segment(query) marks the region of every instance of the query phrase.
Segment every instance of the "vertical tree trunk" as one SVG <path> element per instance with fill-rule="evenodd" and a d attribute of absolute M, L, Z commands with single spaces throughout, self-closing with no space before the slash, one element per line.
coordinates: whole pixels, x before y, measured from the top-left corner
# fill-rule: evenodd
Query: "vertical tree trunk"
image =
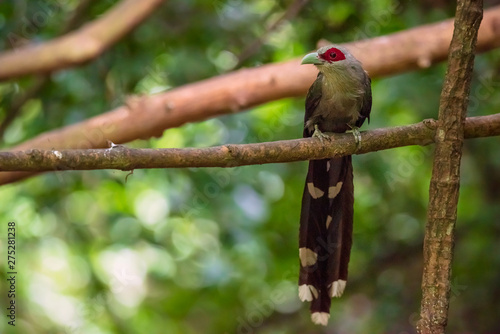
<path fill-rule="evenodd" d="M 474 60 L 474 54 L 478 30 L 482 17 L 482 0 L 458 0 L 454 31 L 448 55 L 448 67 L 441 96 L 439 109 L 438 128 L 436 134 L 436 145 L 431 182 L 430 181 L 428 216 L 425 230 L 424 249 L 424 268 L 422 282 L 422 295 L 420 319 L 417 324 L 417 332 L 423 334 L 436 334 L 445 332 L 449 305 L 455 226 L 459 193 L 460 171 L 460 165 L 464 135 L 464 123 L 469 99 L 470 83 Z"/>

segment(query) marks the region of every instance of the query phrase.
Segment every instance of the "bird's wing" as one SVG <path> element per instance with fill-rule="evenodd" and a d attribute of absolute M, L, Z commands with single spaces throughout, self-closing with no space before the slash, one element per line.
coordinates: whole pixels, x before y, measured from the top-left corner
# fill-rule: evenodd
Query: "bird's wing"
<path fill-rule="evenodd" d="M 321 99 L 322 95 L 322 84 L 323 74 L 320 72 L 314 82 L 310 88 L 306 97 L 305 108 L 305 113 L 304 124 L 311 118 Z M 311 137 L 313 133 L 305 128 L 304 127 L 303 137 Z"/>
<path fill-rule="evenodd" d="M 365 94 L 363 98 L 363 103 L 360 112 L 360 116 L 357 121 L 355 125 L 360 128 L 366 119 L 370 122 L 370 115 L 372 104 L 372 100 L 371 81 L 370 77 L 365 72 L 366 76 L 366 79 L 364 85 L 365 90 Z"/>

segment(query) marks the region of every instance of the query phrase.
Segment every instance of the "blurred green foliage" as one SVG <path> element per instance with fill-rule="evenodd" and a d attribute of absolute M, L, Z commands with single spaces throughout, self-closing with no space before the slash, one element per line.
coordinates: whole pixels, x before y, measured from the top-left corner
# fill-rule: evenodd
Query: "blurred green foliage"
<path fill-rule="evenodd" d="M 17 223 L 17 333 L 411 333 L 418 317 L 422 263 L 422 242 L 433 153 L 433 147 L 407 147 L 354 157 L 355 183 L 355 232 L 348 287 L 343 297 L 333 302 L 329 329 L 319 328 L 310 323 L 308 307 L 296 297 L 298 220 L 306 163 L 277 164 L 226 169 L 135 170 L 133 174 L 117 171 L 61 172 L 46 174 L 0 188 L 1 253 L 4 264 L 8 221 Z M 187 0 L 167 2 L 146 22 L 96 60 L 84 66 L 54 73 L 39 95 L 27 102 L 4 136 L 4 149 L 41 133 L 92 117 L 123 103 L 128 95 L 156 93 L 232 70 L 244 48 L 264 34 L 267 27 L 283 13 L 293 1 Z M 500 252 L 496 249 L 500 238 L 500 158 L 497 138 L 467 140 L 464 150 L 449 333 L 495 333 L 500 331 L 496 313 L 500 306 Z M 377 0 L 375 1 L 310 1 L 299 14 L 275 30 L 242 66 L 250 67 L 300 56 L 313 49 L 320 38 L 341 42 L 386 34 L 454 16 L 453 2 L 443 1 L 433 7 L 428 2 Z M 304 98 L 275 101 L 244 112 L 168 130 L 159 138 L 127 144 L 133 147 L 200 147 L 230 143 L 248 143 L 301 137 Z M 428 69 L 373 81 L 373 117 L 366 129 L 402 125 L 437 117 L 440 90 L 446 67 L 444 63 Z M 42 42 L 58 36 L 79 1 L 42 0 L 35 2 L 13 0 L 0 2 L 0 49 L 7 50 L 26 42 Z M 496 113 L 500 104 L 499 50 L 477 56 L 471 99 L 470 116 Z M 0 84 L 0 115 L 2 119 L 15 99 L 35 82 L 32 76 Z M 113 6 L 117 1 L 94 2 L 88 12 L 82 13 L 81 22 L 91 21 Z M 0 272 L 0 309 L 5 310 L 8 301 L 4 289 L 7 269 L 4 265 Z M 2 316 L 0 332 L 14 332 Z"/>

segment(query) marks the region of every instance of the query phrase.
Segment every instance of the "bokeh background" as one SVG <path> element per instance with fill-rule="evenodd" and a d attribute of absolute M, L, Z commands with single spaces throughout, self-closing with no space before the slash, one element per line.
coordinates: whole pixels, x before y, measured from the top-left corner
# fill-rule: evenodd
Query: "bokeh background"
<path fill-rule="evenodd" d="M 17 319 L 15 329 L 10 327 L 2 311 L 0 333 L 412 333 L 419 313 L 423 234 L 433 153 L 433 147 L 412 146 L 353 157 L 355 180 L 355 225 L 349 284 L 343 297 L 332 302 L 332 316 L 327 329 L 311 325 L 308 306 L 298 301 L 296 284 L 298 271 L 298 219 L 307 162 L 218 169 L 135 170 L 132 175 L 119 171 L 62 172 L 40 175 L 15 184 L 0 186 L 0 264 L 0 309 L 6 309 L 6 249 L 7 221 L 17 222 Z M 8 148 L 43 132 L 86 119 L 122 104 L 134 94 L 152 94 L 244 67 L 252 67 L 299 57 L 316 48 L 317 41 L 323 38 L 338 43 L 383 35 L 454 16 L 454 1 L 393 1 L 389 0 L 309 1 L 298 13 L 269 29 L 294 2 L 261 0 L 167 1 L 152 17 L 98 59 L 82 67 L 53 73 L 39 94 L 23 105 L 20 114 L 3 134 L 2 148 Z M 500 297 L 500 159 L 498 138 L 467 140 L 464 150 L 448 332 L 453 333 L 499 333 Z M 304 97 L 276 101 L 242 112 L 166 130 L 161 137 L 127 143 L 133 148 L 200 147 L 230 143 L 250 143 L 301 137 Z M 438 101 L 446 65 L 441 63 L 430 68 L 373 81 L 373 106 L 371 122 L 364 129 L 403 125 L 437 117 Z M 0 49 L 7 50 L 26 42 L 42 42 L 58 36 L 79 1 L 74 0 L 0 1 Z M 469 116 L 497 113 L 500 105 L 500 51 L 477 55 Z M 16 98 L 34 84 L 35 78 L 29 77 L 0 84 L 0 119 L 6 114 Z M 94 1 L 81 19 L 82 23 L 96 18 L 114 5 L 117 1 Z M 248 52 L 247 47 L 261 38 L 262 44 Z M 42 12 L 46 19 L 33 22 Z"/>

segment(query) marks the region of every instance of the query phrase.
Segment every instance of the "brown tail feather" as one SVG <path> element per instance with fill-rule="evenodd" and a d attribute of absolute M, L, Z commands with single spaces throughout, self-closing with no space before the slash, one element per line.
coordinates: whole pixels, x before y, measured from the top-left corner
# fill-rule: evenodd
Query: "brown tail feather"
<path fill-rule="evenodd" d="M 344 289 L 347 278 L 348 266 L 352 241 L 353 205 L 352 165 L 351 156 L 345 157 L 310 161 L 302 202 L 302 206 L 299 235 L 299 252 L 300 264 L 299 287 L 299 296 L 302 301 L 311 301 L 312 322 L 326 325 L 328 320 L 331 301 L 331 297 L 340 297 Z"/>

